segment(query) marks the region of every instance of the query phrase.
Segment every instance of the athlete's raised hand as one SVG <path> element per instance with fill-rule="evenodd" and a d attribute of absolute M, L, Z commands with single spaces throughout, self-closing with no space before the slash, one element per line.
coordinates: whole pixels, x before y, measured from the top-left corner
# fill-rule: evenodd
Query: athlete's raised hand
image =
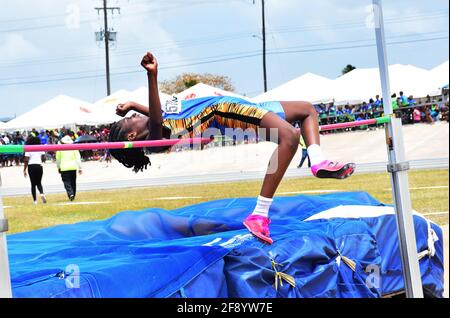
<path fill-rule="evenodd" d="M 129 111 L 133 110 L 133 102 L 125 102 L 127 103 L 122 103 L 117 105 L 116 110 L 116 114 L 122 117 L 126 116 Z"/>
<path fill-rule="evenodd" d="M 152 53 L 148 52 L 147 53 L 147 54 L 143 57 L 141 62 L 141 66 L 145 68 L 149 74 L 156 75 L 157 75 L 158 67 L 157 59 L 154 57 Z"/>

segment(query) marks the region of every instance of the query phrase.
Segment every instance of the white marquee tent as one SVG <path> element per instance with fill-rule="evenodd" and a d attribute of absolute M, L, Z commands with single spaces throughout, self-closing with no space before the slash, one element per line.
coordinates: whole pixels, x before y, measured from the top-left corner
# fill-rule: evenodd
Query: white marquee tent
<path fill-rule="evenodd" d="M 331 88 L 333 84 L 333 80 L 311 73 L 307 73 L 299 77 L 290 81 L 254 98 L 254 100 L 258 102 L 273 101 L 296 101 L 300 100 L 314 102 L 312 103 L 321 102 L 327 102 L 333 99 Z"/>
<path fill-rule="evenodd" d="M 89 103 L 81 100 L 64 95 L 60 95 L 38 106 L 3 125 L 2 129 L 10 131 L 17 130 L 32 129 L 30 128 L 43 129 L 60 128 L 64 126 L 70 126 L 78 124 L 84 124 L 89 121 L 90 117 L 91 108 Z"/>
<path fill-rule="evenodd" d="M 116 108 L 119 103 L 123 103 L 129 101 L 130 92 L 126 90 L 119 90 L 95 102 L 92 106 L 92 111 L 91 116 L 92 118 L 91 123 L 95 125 L 107 124 L 112 123 L 121 119 L 121 117 L 116 114 Z"/>
<path fill-rule="evenodd" d="M 431 77 L 432 75 L 432 80 L 434 81 L 437 88 L 441 88 L 449 84 L 449 62 L 447 59 L 447 61 L 441 64 L 430 71 Z"/>
<path fill-rule="evenodd" d="M 379 73 L 378 69 L 374 68 L 368 69 L 356 69 L 344 75 L 333 81 L 332 92 L 334 99 L 337 104 L 352 103 L 356 103 L 369 100 L 377 95 L 381 95 L 381 91 Z M 394 93 L 404 92 L 406 96 L 412 95 L 415 97 L 423 97 L 436 89 L 433 81 L 430 72 L 424 69 L 409 65 L 396 64 L 389 66 L 391 92 Z"/>
<path fill-rule="evenodd" d="M 121 90 L 117 91 L 110 95 L 106 97 L 101 99 L 93 104 L 91 116 L 92 118 L 91 122 L 98 125 L 103 124 L 108 124 L 122 119 L 122 117 L 116 115 L 116 108 L 118 104 L 123 103 L 130 101 L 134 101 L 140 104 L 148 105 L 148 88 L 144 86 L 133 91 Z M 170 97 L 168 94 L 160 93 L 161 102 L 163 102 Z M 134 111 L 127 113 L 127 117 L 133 115 Z"/>
<path fill-rule="evenodd" d="M 148 87 L 144 86 L 141 87 L 135 90 L 130 93 L 130 100 L 131 100 L 143 105 L 148 105 L 149 98 L 148 91 Z M 172 96 L 169 95 L 161 92 L 159 92 L 159 95 L 161 103 L 163 103 Z"/>
<path fill-rule="evenodd" d="M 297 78 L 279 86 L 263 94 L 254 97 L 253 100 L 259 102 L 275 100 L 284 100 L 288 101 L 297 100 L 304 100 L 314 103 L 334 101 L 337 105 L 349 103 L 351 104 L 360 103 L 381 94 L 379 71 L 377 68 L 358 68 L 334 80 L 311 73 L 307 73 Z M 449 83 L 449 62 L 447 61 L 430 71 L 410 65 L 405 65 L 397 64 L 389 66 L 391 91 L 398 94 L 402 90 L 407 96 L 412 95 L 415 97 L 424 97 L 429 94 L 439 95 L 439 88 Z"/>

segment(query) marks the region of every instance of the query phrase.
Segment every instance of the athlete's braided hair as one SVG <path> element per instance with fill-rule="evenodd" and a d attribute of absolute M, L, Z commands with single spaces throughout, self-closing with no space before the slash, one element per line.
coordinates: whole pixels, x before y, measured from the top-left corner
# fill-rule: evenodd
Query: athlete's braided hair
<path fill-rule="evenodd" d="M 124 149 L 110 149 L 110 154 L 127 168 L 132 168 L 134 172 L 144 171 L 144 168 L 147 169 L 147 166 L 151 164 L 150 160 L 145 154 L 142 148 L 128 148 Z M 109 142 L 123 141 L 127 141 L 126 134 L 128 131 L 122 130 L 122 121 L 119 121 L 112 124 L 110 131 Z"/>

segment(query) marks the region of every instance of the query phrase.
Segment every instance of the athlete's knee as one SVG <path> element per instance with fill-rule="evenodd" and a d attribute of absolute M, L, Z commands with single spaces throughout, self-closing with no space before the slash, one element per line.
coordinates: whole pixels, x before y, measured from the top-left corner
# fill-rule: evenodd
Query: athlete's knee
<path fill-rule="evenodd" d="M 313 104 L 309 102 L 304 102 L 304 108 L 308 115 L 308 116 L 316 118 L 318 118 L 318 114 Z"/>
<path fill-rule="evenodd" d="M 280 143 L 282 143 L 294 150 L 298 148 L 300 136 L 300 132 L 296 129 L 294 127 L 287 129 L 284 130 L 280 139 Z"/>

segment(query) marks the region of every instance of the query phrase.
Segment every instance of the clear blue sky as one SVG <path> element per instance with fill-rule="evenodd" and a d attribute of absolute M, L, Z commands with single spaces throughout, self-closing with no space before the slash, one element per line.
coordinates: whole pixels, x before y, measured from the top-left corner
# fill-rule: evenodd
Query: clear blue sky
<path fill-rule="evenodd" d="M 261 46 L 262 42 L 256 35 L 261 34 L 261 5 L 258 0 L 223 0 L 109 0 L 109 6 L 121 6 L 121 15 L 115 14 L 110 20 L 111 25 L 118 33 L 116 45 L 111 51 L 112 91 L 123 89 L 133 90 L 146 84 L 146 78 L 139 66 L 140 59 L 147 50 L 154 52 L 160 63 L 160 80 L 170 79 L 183 72 L 211 73 L 230 76 L 237 92 L 253 97 L 263 91 Z M 104 74 L 104 47 L 95 42 L 94 32 L 102 26 L 103 20 L 93 8 L 102 4 L 99 0 L 17 0 L 2 1 L 0 15 L 0 117 L 19 115 L 59 94 L 64 94 L 92 102 L 104 97 L 106 90 Z M 366 26 L 369 14 L 367 8 L 372 0 L 323 0 L 317 1 L 295 0 L 266 0 L 268 85 L 270 89 L 310 71 L 331 78 L 336 78 L 343 67 L 349 63 L 361 68 L 377 66 L 374 32 Z M 447 0 L 384 0 L 388 53 L 389 63 L 411 64 L 430 69 L 447 60 L 449 55 L 449 4 Z"/>

